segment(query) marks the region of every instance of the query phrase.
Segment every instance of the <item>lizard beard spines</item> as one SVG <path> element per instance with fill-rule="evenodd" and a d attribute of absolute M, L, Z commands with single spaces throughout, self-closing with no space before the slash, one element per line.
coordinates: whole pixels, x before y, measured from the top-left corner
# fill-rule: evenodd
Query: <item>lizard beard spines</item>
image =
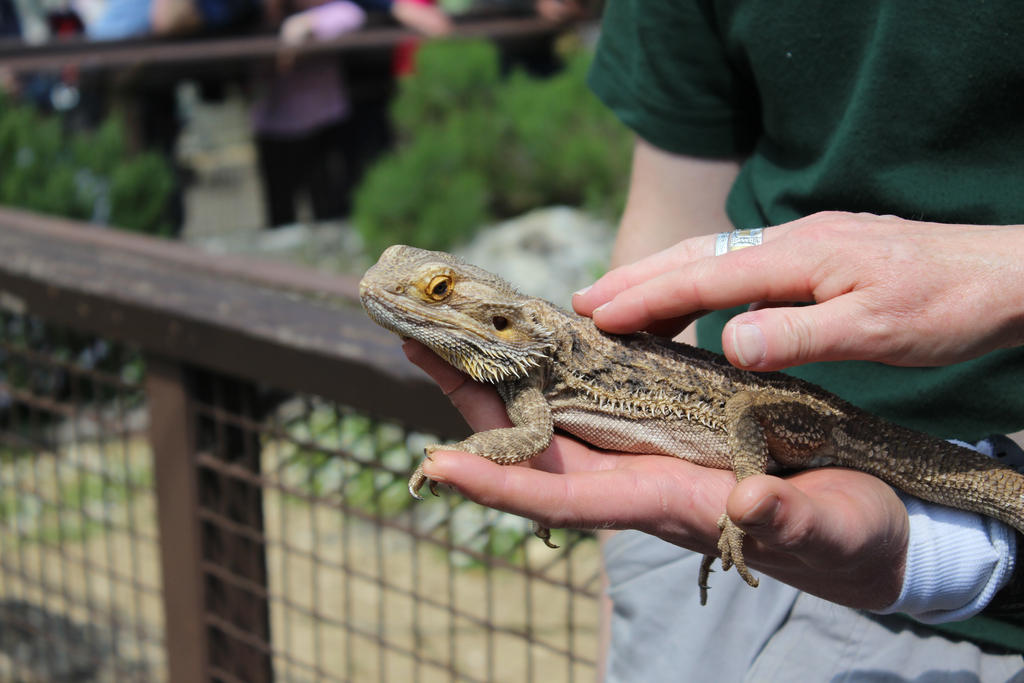
<path fill-rule="evenodd" d="M 478 334 L 460 334 L 460 330 L 448 330 L 450 334 L 459 336 L 448 340 L 434 351 L 445 355 L 444 351 L 450 352 L 449 362 L 465 371 L 478 381 L 496 383 L 524 378 L 534 369 L 550 362 L 555 349 L 554 333 L 538 316 L 529 314 L 528 310 L 506 306 L 500 308 L 496 306 L 488 307 L 483 319 L 499 316 L 506 326 L 499 330 L 488 330 L 484 324 L 477 327 Z M 503 338 L 503 334 L 509 334 L 509 338 Z M 458 343 L 451 344 L 456 338 Z"/>
<path fill-rule="evenodd" d="M 492 384 L 526 377 L 532 369 L 539 367 L 549 360 L 549 355 L 552 345 L 544 343 L 532 344 L 528 346 L 512 346 L 472 340 L 447 338 L 439 345 L 427 344 L 437 353 L 454 366 L 462 370 L 478 381 Z"/>
<path fill-rule="evenodd" d="M 455 367 L 465 372 L 479 382 L 496 383 L 523 378 L 532 370 L 548 362 L 555 348 L 553 332 L 539 320 L 528 317 L 528 334 L 520 334 L 517 339 L 506 341 L 475 319 L 468 316 L 461 317 L 461 326 L 446 321 L 426 318 L 418 320 L 416 312 L 409 303 L 385 298 L 376 298 L 369 292 L 361 298 L 365 310 L 375 322 L 403 337 L 410 337 L 424 344 Z M 506 307 L 494 312 L 513 317 L 512 309 Z"/>

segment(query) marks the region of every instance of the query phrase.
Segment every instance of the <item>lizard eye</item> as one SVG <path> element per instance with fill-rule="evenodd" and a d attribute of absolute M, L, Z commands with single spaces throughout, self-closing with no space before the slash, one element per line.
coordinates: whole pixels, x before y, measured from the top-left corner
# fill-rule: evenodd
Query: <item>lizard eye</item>
<path fill-rule="evenodd" d="M 438 275 L 431 280 L 426 290 L 429 296 L 436 301 L 440 301 L 447 297 L 450 292 L 452 283 L 452 279 L 450 275 Z"/>
<path fill-rule="evenodd" d="M 500 316 L 495 316 L 492 320 L 493 327 L 498 331 L 503 331 L 508 325 L 508 321 L 506 317 Z"/>

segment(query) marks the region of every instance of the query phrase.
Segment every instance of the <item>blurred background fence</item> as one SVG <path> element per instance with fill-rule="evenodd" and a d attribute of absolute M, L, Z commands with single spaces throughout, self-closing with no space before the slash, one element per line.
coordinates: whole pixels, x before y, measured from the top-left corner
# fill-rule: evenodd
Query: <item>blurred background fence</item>
<path fill-rule="evenodd" d="M 596 675 L 599 572 L 597 544 L 584 534 L 562 533 L 555 551 L 532 539 L 526 521 L 486 510 L 449 494 L 417 504 L 409 499 L 405 481 L 426 443 L 460 437 L 467 430 L 442 394 L 401 356 L 398 340 L 369 322 L 357 305 L 354 278 L 329 277 L 289 266 L 204 254 L 179 244 L 11 210 L 0 212 L 0 679 L 23 681 L 435 681 L 588 681 Z"/>

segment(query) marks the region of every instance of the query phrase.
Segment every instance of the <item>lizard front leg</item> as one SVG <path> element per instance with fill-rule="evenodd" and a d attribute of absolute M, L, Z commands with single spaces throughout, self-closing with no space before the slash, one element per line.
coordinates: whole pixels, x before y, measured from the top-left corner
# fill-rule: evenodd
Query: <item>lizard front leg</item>
<path fill-rule="evenodd" d="M 831 427 L 831 417 L 802 402 L 789 397 L 775 397 L 758 392 L 744 391 L 732 396 L 724 407 L 732 466 L 738 483 L 749 476 L 766 473 L 769 456 L 784 465 L 804 464 L 812 455 L 828 444 Z M 724 572 L 734 566 L 743 579 L 754 588 L 759 581 L 747 569 L 742 549 L 744 533 L 724 512 L 717 522 L 720 530 L 718 545 Z M 704 555 L 698 580 L 702 605 L 706 604 L 709 575 L 714 556 Z"/>
<path fill-rule="evenodd" d="M 553 434 L 553 420 L 549 406 L 537 382 L 528 378 L 521 381 L 498 386 L 498 390 L 505 402 L 508 415 L 514 426 L 489 430 L 475 433 L 464 440 L 450 445 L 431 445 L 424 448 L 426 457 L 439 450 L 463 451 L 479 455 L 499 464 L 508 465 L 527 460 L 544 451 L 550 444 Z M 414 498 L 422 499 L 418 492 L 428 480 L 420 464 L 409 479 L 409 491 Z M 556 547 L 549 541 L 550 533 L 546 528 L 535 525 L 534 533 L 550 547 Z M 434 481 L 430 481 L 431 491 L 436 494 Z"/>

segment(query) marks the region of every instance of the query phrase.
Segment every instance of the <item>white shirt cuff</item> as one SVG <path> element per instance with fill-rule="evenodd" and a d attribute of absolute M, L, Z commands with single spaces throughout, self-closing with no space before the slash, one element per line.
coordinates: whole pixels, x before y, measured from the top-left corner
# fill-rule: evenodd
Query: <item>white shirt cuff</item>
<path fill-rule="evenodd" d="M 1015 531 L 1009 526 L 989 517 L 923 501 L 900 493 L 908 512 L 910 531 L 905 574 L 901 594 L 893 604 L 876 612 L 882 614 L 903 612 L 924 623 L 940 623 L 966 619 L 979 613 L 1009 580 L 1014 570 L 1016 551 Z M 976 450 L 985 453 L 988 442 L 982 442 Z"/>

